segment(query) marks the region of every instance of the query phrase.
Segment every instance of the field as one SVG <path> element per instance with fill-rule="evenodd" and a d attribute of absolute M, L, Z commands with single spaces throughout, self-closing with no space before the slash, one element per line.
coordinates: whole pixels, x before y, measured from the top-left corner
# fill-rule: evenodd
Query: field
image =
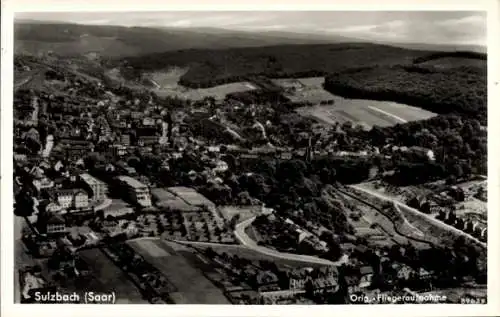
<path fill-rule="evenodd" d="M 176 304 L 229 304 L 228 299 L 224 296 L 223 292 L 219 289 L 209 280 L 205 277 L 200 269 L 192 265 L 181 253 L 181 251 L 176 251 L 165 243 L 159 240 L 145 239 L 140 239 L 127 242 L 130 246 L 146 259 L 150 263 L 156 267 L 171 283 L 175 285 L 177 292 L 169 294 Z M 167 255 L 160 254 L 156 252 L 158 248 L 163 249 Z"/>
<path fill-rule="evenodd" d="M 164 97 L 168 96 L 194 100 L 201 100 L 206 97 L 213 97 L 217 100 L 225 100 L 226 95 L 237 92 L 242 92 L 256 89 L 250 83 L 244 82 L 235 82 L 237 83 L 224 84 L 209 88 L 195 89 L 187 88 L 182 86 L 178 86 L 175 88 L 157 88 L 152 90 L 159 96 Z"/>
<path fill-rule="evenodd" d="M 175 67 L 167 70 L 168 71 L 150 73 L 143 75 L 144 77 L 152 87 L 154 92 L 161 96 L 166 96 L 184 98 L 194 100 L 202 100 L 203 98 L 212 96 L 217 100 L 223 100 L 227 94 L 252 90 L 257 88 L 249 82 L 238 82 L 220 85 L 214 87 L 208 88 L 194 89 L 185 87 L 179 84 L 180 78 L 189 70 L 186 68 L 181 68 Z"/>
<path fill-rule="evenodd" d="M 309 102 L 313 104 L 317 104 L 323 101 L 334 100 L 335 96 L 323 89 L 322 85 L 324 80 L 324 77 L 310 77 L 306 78 L 301 78 L 295 79 L 291 78 L 283 79 L 276 79 L 272 81 L 286 90 L 285 96 L 293 102 Z"/>
<path fill-rule="evenodd" d="M 431 112 L 422 109 L 393 102 L 380 101 L 357 99 L 349 99 L 337 96 L 334 96 L 334 105 L 317 105 L 310 107 L 303 107 L 296 109 L 299 114 L 317 119 L 318 121 L 330 124 L 349 122 L 369 128 L 376 125 L 381 127 L 390 126 L 407 122 L 426 119 L 436 115 Z"/>
<path fill-rule="evenodd" d="M 91 270 L 90 275 L 79 279 L 67 287 L 69 291 L 81 292 L 83 290 L 91 290 L 97 292 L 103 292 L 108 293 L 113 291 L 116 292 L 116 304 L 125 304 L 130 303 L 134 304 L 143 303 L 149 303 L 143 299 L 140 292 L 121 270 L 98 249 L 89 249 L 78 253 L 86 263 L 90 266 Z"/>

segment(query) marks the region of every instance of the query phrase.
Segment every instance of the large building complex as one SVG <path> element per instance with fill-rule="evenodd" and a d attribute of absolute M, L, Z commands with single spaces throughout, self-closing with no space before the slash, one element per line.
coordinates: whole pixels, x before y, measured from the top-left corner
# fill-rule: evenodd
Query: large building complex
<path fill-rule="evenodd" d="M 103 182 L 86 173 L 80 175 L 80 179 L 88 186 L 92 193 L 93 194 L 92 199 L 96 200 L 100 200 L 106 197 L 107 191 L 107 187 L 106 183 Z"/>
<path fill-rule="evenodd" d="M 146 185 L 131 177 L 127 176 L 119 176 L 118 179 L 123 187 L 126 191 L 126 198 L 132 202 L 137 204 L 143 207 L 152 207 L 151 197 L 149 189 Z"/>

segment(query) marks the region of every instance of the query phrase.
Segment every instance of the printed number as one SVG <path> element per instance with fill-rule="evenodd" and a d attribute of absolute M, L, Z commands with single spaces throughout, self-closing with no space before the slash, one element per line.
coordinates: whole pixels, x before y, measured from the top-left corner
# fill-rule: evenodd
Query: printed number
<path fill-rule="evenodd" d="M 486 299 L 484 298 L 477 298 L 479 299 L 473 298 L 462 298 L 461 300 L 461 304 L 484 304 L 486 303 Z"/>

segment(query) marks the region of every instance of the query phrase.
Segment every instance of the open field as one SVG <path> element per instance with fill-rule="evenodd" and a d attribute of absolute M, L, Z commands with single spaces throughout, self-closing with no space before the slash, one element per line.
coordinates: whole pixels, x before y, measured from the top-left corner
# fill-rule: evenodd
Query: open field
<path fill-rule="evenodd" d="M 152 87 L 154 92 L 161 96 L 166 96 L 183 98 L 195 100 L 202 100 L 203 98 L 212 96 L 217 100 L 223 100 L 227 94 L 252 90 L 257 88 L 249 82 L 238 82 L 220 85 L 210 88 L 194 89 L 185 87 L 178 84 L 180 78 L 189 70 L 186 68 L 181 68 L 175 67 L 162 72 L 156 72 L 143 75 L 145 79 L 148 80 Z"/>
<path fill-rule="evenodd" d="M 191 264 L 180 252 L 175 250 L 160 240 L 146 239 L 141 239 L 128 242 L 131 247 L 144 257 L 144 259 L 153 265 L 177 288 L 177 292 L 168 294 L 176 304 L 229 304 L 228 299 L 224 296 L 223 292 L 204 276 L 201 270 Z M 159 248 L 163 249 L 169 256 L 160 255 L 154 256 L 150 253 L 151 244 L 155 244 Z"/>
<path fill-rule="evenodd" d="M 334 105 L 317 105 L 310 107 L 302 107 L 295 110 L 302 115 L 314 118 L 325 123 L 332 124 L 336 122 L 343 123 L 349 121 L 363 126 L 370 127 L 376 125 L 384 127 L 406 122 L 425 119 L 435 116 L 434 113 L 418 108 L 393 102 L 379 101 L 359 99 L 348 99 L 328 93 L 334 101 Z M 299 79 L 308 83 L 317 79 L 311 78 Z"/>
<path fill-rule="evenodd" d="M 280 86 L 286 90 L 285 96 L 293 102 L 310 102 L 315 104 L 319 103 L 323 101 L 334 100 L 335 96 L 323 89 L 322 85 L 324 81 L 324 77 L 309 77 L 307 78 L 300 78 L 296 79 L 292 78 L 278 79 L 272 81 L 279 86 Z"/>
<path fill-rule="evenodd" d="M 244 82 L 235 82 L 237 83 L 224 84 L 209 88 L 194 89 L 178 86 L 175 88 L 163 88 L 165 89 L 157 88 L 152 90 L 159 96 L 166 97 L 166 96 L 184 98 L 182 99 L 201 100 L 206 97 L 213 97 L 217 100 L 221 100 L 225 99 L 226 95 L 237 92 L 242 92 L 256 89 L 250 83 Z"/>
<path fill-rule="evenodd" d="M 144 77 L 149 79 L 154 86 L 159 89 L 163 89 L 176 88 L 179 86 L 178 83 L 180 79 L 188 70 L 187 68 L 172 67 L 164 71 L 145 74 L 143 74 Z"/>
<path fill-rule="evenodd" d="M 108 293 L 113 291 L 116 292 L 116 304 L 123 304 L 130 303 L 134 304 L 143 303 L 148 303 L 148 301 L 144 299 L 139 291 L 121 270 L 98 249 L 89 249 L 78 253 L 89 266 L 91 270 L 90 275 L 79 279 L 75 281 L 74 285 L 69 285 L 68 290 L 73 291 L 80 292 L 83 290 L 91 290 L 95 292 L 101 292 Z"/>

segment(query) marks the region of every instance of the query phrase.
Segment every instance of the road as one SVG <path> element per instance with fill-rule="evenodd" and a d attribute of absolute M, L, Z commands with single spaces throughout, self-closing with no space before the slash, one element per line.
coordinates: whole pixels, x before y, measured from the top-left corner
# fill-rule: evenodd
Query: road
<path fill-rule="evenodd" d="M 487 247 L 486 243 L 481 241 L 469 234 L 457 229 L 456 228 L 438 220 L 433 217 L 423 213 L 402 203 L 391 197 L 382 194 L 376 191 L 365 188 L 355 185 L 351 185 L 349 186 L 365 193 L 376 197 L 383 200 L 392 202 L 399 208 L 412 213 L 420 217 L 424 218 L 431 223 L 439 227 L 444 230 L 454 233 L 454 234 L 463 236 L 466 238 L 475 242 L 482 247 L 485 248 Z"/>
<path fill-rule="evenodd" d="M 237 224 L 234 233 L 238 241 L 245 246 L 255 251 L 266 255 L 271 256 L 278 258 L 292 260 L 301 262 L 319 264 L 337 266 L 347 263 L 348 259 L 348 255 L 344 255 L 337 261 L 331 261 L 324 259 L 312 256 L 296 254 L 280 252 L 276 250 L 257 245 L 257 243 L 250 238 L 245 232 L 245 228 L 251 224 L 255 218 L 254 216 Z"/>

